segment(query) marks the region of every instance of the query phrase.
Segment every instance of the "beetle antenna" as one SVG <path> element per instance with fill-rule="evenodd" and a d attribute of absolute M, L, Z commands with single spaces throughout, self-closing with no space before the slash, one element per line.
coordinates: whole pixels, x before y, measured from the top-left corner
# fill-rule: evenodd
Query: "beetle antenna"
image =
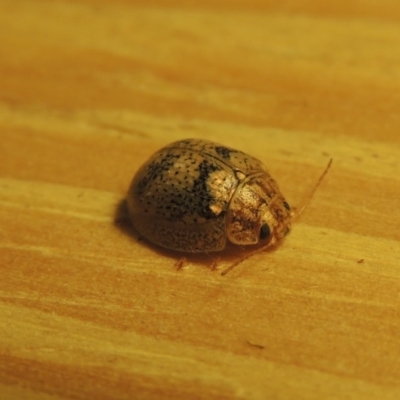
<path fill-rule="evenodd" d="M 221 275 L 225 275 L 233 269 L 238 265 L 247 259 L 251 257 L 256 254 L 260 253 L 265 250 L 265 247 L 262 247 L 258 249 L 241 258 L 237 261 L 231 264 L 231 265 L 221 272 Z"/>
<path fill-rule="evenodd" d="M 316 191 L 325 177 L 331 167 L 333 160 L 331 157 L 325 169 L 321 175 L 313 188 L 309 194 L 306 200 L 303 205 L 298 212 L 293 212 L 292 215 L 293 219 L 298 219 L 304 210 L 309 204 Z"/>

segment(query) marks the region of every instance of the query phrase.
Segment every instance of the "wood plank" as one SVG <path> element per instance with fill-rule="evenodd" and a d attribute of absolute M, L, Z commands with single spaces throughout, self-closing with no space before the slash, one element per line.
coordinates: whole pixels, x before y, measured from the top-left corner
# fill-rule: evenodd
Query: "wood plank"
<path fill-rule="evenodd" d="M 0 1 L 0 343 L 0 399 L 400 399 L 400 209 L 400 6 L 388 0 L 377 3 L 297 1 L 168 1 L 56 1 Z M 122 202 L 134 173 L 153 152 L 172 141 L 189 137 L 213 140 L 244 151 L 264 161 L 292 206 L 300 207 L 331 157 L 334 165 L 299 221 L 278 250 L 253 255 L 224 277 L 218 273 L 243 255 L 243 250 L 230 247 L 220 255 L 217 272 L 211 269 L 216 255 L 188 256 L 184 269 L 176 270 L 181 255 L 160 249 L 140 239 L 128 223 Z"/>

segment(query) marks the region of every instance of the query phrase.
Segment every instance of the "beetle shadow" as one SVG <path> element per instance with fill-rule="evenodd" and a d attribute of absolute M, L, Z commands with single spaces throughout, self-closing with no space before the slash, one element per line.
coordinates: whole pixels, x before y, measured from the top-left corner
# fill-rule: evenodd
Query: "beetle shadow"
<path fill-rule="evenodd" d="M 142 245 L 147 247 L 159 255 L 173 259 L 172 266 L 178 270 L 188 264 L 199 266 L 214 270 L 223 271 L 230 266 L 234 264 L 239 264 L 249 258 L 254 254 L 262 253 L 269 253 L 275 251 L 280 245 L 282 241 L 279 244 L 265 248 L 265 246 L 261 245 L 250 246 L 250 248 L 227 243 L 226 249 L 218 252 L 198 253 L 188 253 L 180 252 L 163 248 L 155 244 L 150 242 L 139 234 L 134 227 L 130 219 L 127 204 L 126 197 L 118 203 L 115 211 L 114 222 L 115 227 L 123 233 Z"/>
<path fill-rule="evenodd" d="M 115 212 L 114 219 L 114 224 L 116 228 L 126 235 L 134 239 L 138 242 L 142 242 L 142 239 L 131 223 L 128 211 L 127 203 L 126 198 L 123 198 L 117 205 Z"/>

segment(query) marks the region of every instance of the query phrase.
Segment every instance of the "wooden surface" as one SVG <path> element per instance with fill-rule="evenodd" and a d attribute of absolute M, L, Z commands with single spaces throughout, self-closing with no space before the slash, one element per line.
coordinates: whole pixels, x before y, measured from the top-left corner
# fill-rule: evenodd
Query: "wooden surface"
<path fill-rule="evenodd" d="M 0 0 L 0 399 L 400 399 L 400 149 L 400 3 L 387 0 L 378 2 L 301 0 L 296 2 L 248 1 L 48 1 Z M 263 160 L 292 205 L 299 207 L 332 156 L 333 167 L 289 237 L 275 252 L 257 254 L 223 277 L 219 272 L 239 256 L 237 252 L 222 254 L 218 272 L 210 269 L 213 256 L 190 258 L 182 270 L 175 269 L 178 257 L 141 242 L 129 228 L 121 204 L 134 172 L 154 151 L 173 140 L 190 137 L 206 138 L 238 148 Z"/>

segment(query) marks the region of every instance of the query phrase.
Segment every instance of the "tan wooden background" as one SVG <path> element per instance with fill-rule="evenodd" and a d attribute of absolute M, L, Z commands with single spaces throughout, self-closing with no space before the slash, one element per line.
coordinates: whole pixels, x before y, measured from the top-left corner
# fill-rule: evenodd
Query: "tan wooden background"
<path fill-rule="evenodd" d="M 0 399 L 400 399 L 400 3 L 388 0 L 376 2 L 349 0 L 246 1 L 230 0 L 54 1 L 0 0 Z M 240 255 L 232 249 L 222 254 L 218 271 L 211 271 L 212 256 L 190 258 L 182 270 L 175 269 L 178 257 L 138 240 L 127 222 L 121 204 L 134 172 L 154 151 L 173 140 L 190 137 L 206 138 L 238 148 L 263 160 L 293 207 L 301 204 L 332 156 L 334 165 L 289 238 L 275 251 L 254 256 L 223 277 L 218 273 Z"/>

